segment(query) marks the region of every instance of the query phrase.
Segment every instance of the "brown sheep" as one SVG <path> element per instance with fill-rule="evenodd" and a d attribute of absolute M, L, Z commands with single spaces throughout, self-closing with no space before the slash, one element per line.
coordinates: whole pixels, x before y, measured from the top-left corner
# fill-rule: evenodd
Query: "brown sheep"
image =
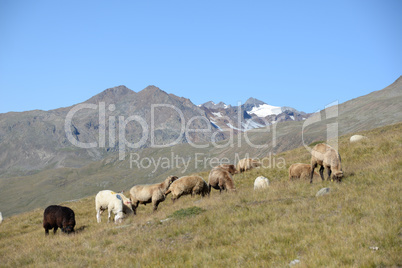
<path fill-rule="evenodd" d="M 216 167 L 219 168 L 223 169 L 227 171 L 231 174 L 233 175 L 238 173 L 239 172 L 234 165 L 228 164 L 222 164 Z"/>
<path fill-rule="evenodd" d="M 153 211 L 156 211 L 159 203 L 165 201 L 165 193 L 169 187 L 178 177 L 174 176 L 169 176 L 164 182 L 155 184 L 147 185 L 137 185 L 131 188 L 130 192 L 132 207 L 135 216 L 136 214 L 136 210 L 139 204 L 143 204 L 145 205 L 152 202 L 153 206 Z"/>
<path fill-rule="evenodd" d="M 172 201 L 174 202 L 182 196 L 191 194 L 191 196 L 195 195 L 196 194 L 203 196 L 202 197 L 208 194 L 209 194 L 209 189 L 207 184 L 203 179 L 202 177 L 198 176 L 185 176 L 178 179 L 171 184 L 169 188 L 165 193 L 165 196 L 172 192 Z"/>
<path fill-rule="evenodd" d="M 53 229 L 53 233 L 56 234 L 58 228 L 61 228 L 62 232 L 69 234 L 69 233 L 74 232 L 74 228 L 76 223 L 75 220 L 75 215 L 73 210 L 67 207 L 55 205 L 51 205 L 46 208 L 44 212 L 43 225 L 44 230 L 45 228 L 45 235 L 48 235 L 50 229 Z"/>
<path fill-rule="evenodd" d="M 305 178 L 309 178 L 311 173 L 311 166 L 310 164 L 296 163 L 294 164 L 292 164 L 289 168 L 289 180 L 296 179 Z M 314 175 L 319 176 L 319 174 L 318 173 L 314 171 Z"/>
<path fill-rule="evenodd" d="M 311 164 L 310 183 L 312 183 L 314 173 L 314 169 L 319 165 L 321 165 L 319 172 L 322 180 L 324 181 L 324 177 L 323 173 L 325 168 L 327 168 L 328 176 L 328 180 L 330 180 L 332 172 L 332 178 L 336 181 L 341 182 L 343 176 L 343 172 L 341 166 L 341 158 L 339 154 L 335 149 L 328 145 L 323 143 L 321 143 L 314 146 L 311 152 L 312 156 L 311 160 Z"/>
<path fill-rule="evenodd" d="M 232 191 L 236 191 L 231 173 L 224 169 L 217 167 L 213 169 L 212 169 L 209 175 L 208 183 L 209 191 L 210 194 L 211 188 L 213 188 L 220 191 L 225 190 L 227 191 L 228 189 Z"/>
<path fill-rule="evenodd" d="M 239 173 L 241 173 L 245 171 L 249 170 L 253 168 L 260 167 L 261 165 L 261 164 L 258 160 L 247 158 L 246 158 L 239 160 L 239 162 L 237 164 L 237 169 Z"/>

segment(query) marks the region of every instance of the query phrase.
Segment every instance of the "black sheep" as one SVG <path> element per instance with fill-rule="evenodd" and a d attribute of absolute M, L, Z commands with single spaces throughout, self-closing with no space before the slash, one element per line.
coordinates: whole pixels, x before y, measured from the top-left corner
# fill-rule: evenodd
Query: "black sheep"
<path fill-rule="evenodd" d="M 76 223 L 75 220 L 75 215 L 73 210 L 67 207 L 55 205 L 51 205 L 46 208 L 44 212 L 43 226 L 45 229 L 45 235 L 49 235 L 49 229 L 54 228 L 53 232 L 56 233 L 58 228 L 61 228 L 62 232 L 69 234 L 69 233 L 74 232 L 74 228 Z"/>

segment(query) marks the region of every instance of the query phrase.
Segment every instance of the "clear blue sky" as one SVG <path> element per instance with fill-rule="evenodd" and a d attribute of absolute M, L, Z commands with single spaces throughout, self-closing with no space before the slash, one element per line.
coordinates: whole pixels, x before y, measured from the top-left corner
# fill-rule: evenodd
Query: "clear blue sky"
<path fill-rule="evenodd" d="M 110 87 L 124 85 L 137 92 L 149 85 L 154 85 L 169 93 L 188 98 L 196 105 L 210 100 L 232 104 L 254 97 L 276 106 L 290 106 L 306 112 L 313 112 L 336 100 L 342 102 L 386 87 L 402 74 L 402 0 L 272 1 L 208 1 L 134 1 L 44 1 L 0 0 L 0 113 L 38 109 L 47 110 L 79 103 Z"/>

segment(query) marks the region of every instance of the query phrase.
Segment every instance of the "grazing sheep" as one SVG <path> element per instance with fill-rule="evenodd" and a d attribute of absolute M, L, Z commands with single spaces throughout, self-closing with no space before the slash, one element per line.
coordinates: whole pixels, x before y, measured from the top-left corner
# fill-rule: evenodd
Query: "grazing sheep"
<path fill-rule="evenodd" d="M 341 166 L 341 158 L 339 154 L 335 149 L 328 145 L 323 143 L 321 143 L 314 146 L 311 152 L 312 156 L 311 160 L 311 164 L 310 183 L 312 183 L 314 173 L 314 169 L 319 165 L 321 165 L 319 172 L 322 180 L 324 180 L 323 171 L 324 173 L 324 167 L 327 168 L 328 176 L 328 180 L 330 180 L 332 171 L 332 178 L 336 181 L 341 182 L 343 176 L 343 172 Z"/>
<path fill-rule="evenodd" d="M 74 228 L 76 224 L 75 219 L 75 215 L 73 210 L 67 207 L 55 205 L 51 205 L 46 208 L 44 212 L 43 225 L 45 231 L 45 235 L 48 235 L 50 229 L 54 229 L 52 233 L 56 234 L 58 228 L 61 228 L 62 232 L 69 234 L 69 233 L 74 232 Z"/>
<path fill-rule="evenodd" d="M 165 193 L 165 196 L 172 192 L 172 200 L 173 202 L 178 199 L 182 196 L 191 194 L 191 196 L 195 195 L 196 194 L 200 195 L 203 197 L 208 194 L 209 194 L 209 189 L 207 184 L 202 177 L 198 176 L 185 176 L 176 180 L 171 184 L 169 188 Z"/>
<path fill-rule="evenodd" d="M 130 191 L 131 200 L 132 204 L 132 208 L 135 216 L 136 214 L 136 210 L 139 204 L 143 204 L 145 205 L 152 202 L 153 206 L 153 211 L 156 211 L 159 203 L 165 201 L 165 193 L 173 182 L 179 178 L 175 176 L 170 176 L 161 183 L 154 184 L 150 185 L 137 185 L 131 188 Z"/>
<path fill-rule="evenodd" d="M 3 220 L 2 213 L 0 211 L 0 224 L 1 224 Z"/>
<path fill-rule="evenodd" d="M 366 139 L 367 139 L 367 137 L 360 135 L 354 135 L 350 137 L 350 143 L 351 143 L 359 141 Z"/>
<path fill-rule="evenodd" d="M 262 176 L 260 176 L 256 178 L 254 184 L 254 190 L 263 189 L 270 187 L 269 186 L 269 180 L 266 178 Z"/>
<path fill-rule="evenodd" d="M 295 163 L 296 164 L 292 164 L 289 168 L 289 180 L 296 179 L 305 178 L 309 178 L 311 173 L 311 164 Z M 316 176 L 320 176 L 319 175 L 318 173 L 314 171 L 314 175 Z"/>
<path fill-rule="evenodd" d="M 258 160 L 247 158 L 246 158 L 239 160 L 239 162 L 237 164 L 237 169 L 239 173 L 261 166 L 261 164 Z"/>
<path fill-rule="evenodd" d="M 115 215 L 114 219 L 115 223 L 120 223 L 124 217 L 124 212 L 128 213 L 131 209 L 131 201 L 121 193 L 117 193 L 110 190 L 105 190 L 98 192 L 95 198 L 96 212 L 97 212 L 96 217 L 99 224 L 101 221 L 101 214 L 108 208 L 108 222 L 110 222 L 111 212 Z"/>
<path fill-rule="evenodd" d="M 220 191 L 225 190 L 227 191 L 228 189 L 232 191 L 236 191 L 231 173 L 224 169 L 217 167 L 211 170 L 208 181 L 209 192 L 210 194 L 211 188 L 211 187 L 215 189 Z"/>
<path fill-rule="evenodd" d="M 228 164 L 222 164 L 216 167 L 219 168 L 223 169 L 227 171 L 231 174 L 233 175 L 238 173 L 239 172 L 234 165 Z"/>

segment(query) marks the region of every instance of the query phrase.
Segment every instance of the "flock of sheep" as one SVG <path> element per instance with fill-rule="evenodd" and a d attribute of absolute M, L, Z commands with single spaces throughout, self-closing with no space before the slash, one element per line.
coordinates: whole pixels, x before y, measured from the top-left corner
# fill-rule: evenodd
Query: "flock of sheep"
<path fill-rule="evenodd" d="M 105 190 L 101 191 L 96 195 L 95 200 L 96 214 L 97 222 L 101 223 L 101 215 L 107 208 L 108 212 L 108 222 L 113 212 L 114 216 L 114 222 L 117 223 L 121 222 L 125 214 L 133 213 L 135 216 L 138 205 L 152 203 L 154 212 L 156 211 L 160 202 L 164 201 L 167 195 L 172 194 L 173 203 L 183 195 L 194 195 L 209 196 L 212 188 L 221 191 L 236 191 L 232 175 L 242 172 L 261 166 L 260 162 L 257 160 L 246 158 L 239 161 L 236 166 L 227 164 L 223 164 L 212 169 L 209 174 L 208 183 L 201 177 L 196 175 L 180 177 L 170 176 L 160 183 L 148 185 L 139 185 L 133 186 L 130 190 L 130 198 L 128 198 L 122 193 L 117 193 L 110 190 Z M 324 181 L 324 169 L 327 169 L 328 176 L 327 180 L 333 180 L 341 182 L 343 175 L 341 164 L 341 158 L 338 152 L 330 146 L 324 143 L 321 143 L 314 146 L 311 152 L 311 164 L 306 164 L 300 163 L 292 164 L 289 169 L 289 179 L 302 178 L 310 178 L 310 183 L 312 183 L 314 174 L 318 176 L 314 169 L 320 164 L 319 175 Z M 59 227 L 63 232 L 68 233 L 74 232 L 75 222 L 75 216 L 74 211 L 67 207 L 53 205 L 46 208 L 44 212 L 43 225 L 46 236 L 51 228 L 55 234 Z M 255 178 L 254 187 L 255 190 L 268 187 L 269 183 L 268 179 L 262 176 Z M 359 135 L 355 135 L 350 138 L 350 142 L 354 142 L 366 139 L 366 137 Z M 0 211 L 0 224 L 3 219 Z"/>
<path fill-rule="evenodd" d="M 114 216 L 114 223 L 120 223 L 123 219 L 125 214 L 133 213 L 135 215 L 139 204 L 144 204 L 152 203 L 153 207 L 153 212 L 157 210 L 159 204 L 165 200 L 167 195 L 172 194 L 172 201 L 174 202 L 182 196 L 187 195 L 194 195 L 209 196 L 212 188 L 221 191 L 236 191 L 232 175 L 242 172 L 261 166 L 260 162 L 251 158 L 246 158 L 239 161 L 236 166 L 227 164 L 220 165 L 212 169 L 209 174 L 208 183 L 201 177 L 196 175 L 180 177 L 172 176 L 167 177 L 163 182 L 155 184 L 140 185 L 136 185 L 131 188 L 129 192 L 131 198 L 127 198 L 123 193 L 117 193 L 110 190 L 103 190 L 98 193 L 95 198 L 96 217 L 99 224 L 101 221 L 101 214 L 108 209 L 108 223 L 113 212 Z M 300 163 L 292 164 L 289 169 L 289 179 L 302 178 L 310 178 L 311 184 L 314 174 L 318 175 L 314 170 L 320 164 L 319 174 L 324 181 L 324 169 L 327 168 L 328 180 L 332 179 L 341 182 L 343 176 L 343 172 L 341 166 L 341 158 L 338 152 L 330 146 L 324 143 L 321 143 L 314 146 L 311 152 L 311 164 L 304 164 Z M 48 234 L 50 229 L 54 228 L 54 234 L 59 227 L 63 232 L 67 233 L 74 232 L 75 220 L 74 212 L 70 208 L 61 206 L 51 205 L 44 212 L 43 226 L 45 229 L 45 234 Z M 269 183 L 268 179 L 262 176 L 255 178 L 254 187 L 255 190 L 268 187 Z"/>

